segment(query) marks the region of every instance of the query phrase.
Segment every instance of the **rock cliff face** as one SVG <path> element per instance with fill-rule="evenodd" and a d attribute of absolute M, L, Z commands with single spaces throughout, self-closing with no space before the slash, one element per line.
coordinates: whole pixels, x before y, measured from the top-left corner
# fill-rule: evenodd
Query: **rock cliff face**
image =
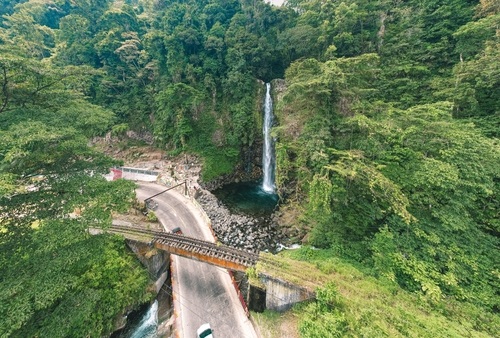
<path fill-rule="evenodd" d="M 264 102 L 266 91 L 264 81 L 257 80 L 258 83 L 256 95 L 256 99 L 254 103 L 253 114 L 255 133 L 255 139 L 251 144 L 244 146 L 241 150 L 241 158 L 239 163 L 231 174 L 224 175 L 214 180 L 207 182 L 198 182 L 205 189 L 212 191 L 221 187 L 226 184 L 242 182 L 256 181 L 262 178 L 262 168 L 263 140 L 262 131 L 264 108 Z M 276 79 L 271 81 L 271 94 L 275 105 L 282 100 L 286 87 L 284 79 Z"/>
<path fill-rule="evenodd" d="M 166 252 L 158 250 L 154 248 L 147 244 L 142 243 L 130 240 L 127 240 L 127 244 L 131 250 L 135 253 L 137 257 L 146 268 L 147 269 L 151 279 L 153 280 L 156 293 L 158 293 L 168 276 L 168 273 L 170 261 L 170 254 Z"/>
<path fill-rule="evenodd" d="M 273 102 L 277 102 L 281 101 L 286 90 L 286 83 L 284 79 L 275 79 L 271 81 L 271 88 L 273 100 Z"/>
<path fill-rule="evenodd" d="M 197 202 L 201 205 L 211 221 L 213 229 L 219 241 L 227 245 L 251 251 L 274 251 L 281 245 L 279 245 L 285 238 L 284 234 L 280 231 L 275 222 L 261 218 L 255 218 L 244 215 L 232 214 L 213 194 L 206 190 L 202 190 L 197 197 Z"/>
<path fill-rule="evenodd" d="M 213 180 L 206 182 L 199 180 L 199 185 L 207 190 L 213 191 L 227 184 L 234 183 L 256 181 L 262 177 L 262 140 L 256 141 L 252 146 L 248 146 L 242 149 L 242 159 L 231 174 L 223 175 Z"/>

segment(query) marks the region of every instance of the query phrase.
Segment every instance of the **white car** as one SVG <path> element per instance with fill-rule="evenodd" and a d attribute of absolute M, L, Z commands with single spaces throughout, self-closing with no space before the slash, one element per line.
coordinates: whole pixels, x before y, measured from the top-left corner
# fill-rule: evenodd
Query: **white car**
<path fill-rule="evenodd" d="M 208 323 L 205 323 L 198 328 L 197 333 L 197 337 L 200 338 L 213 338 L 213 331 Z"/>

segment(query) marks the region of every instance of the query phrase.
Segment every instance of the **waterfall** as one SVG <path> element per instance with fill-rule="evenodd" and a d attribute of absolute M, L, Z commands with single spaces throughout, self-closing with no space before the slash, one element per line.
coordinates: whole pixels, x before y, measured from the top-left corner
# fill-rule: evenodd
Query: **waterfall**
<path fill-rule="evenodd" d="M 156 337 L 156 333 L 158 321 L 158 302 L 156 299 L 144 316 L 141 321 L 137 327 L 130 336 L 130 338 L 152 338 Z"/>
<path fill-rule="evenodd" d="M 274 176 L 275 165 L 274 148 L 274 141 L 270 134 L 271 129 L 273 124 L 273 117 L 271 92 L 271 87 L 270 83 L 266 83 L 266 92 L 264 108 L 263 139 L 264 137 L 263 156 L 262 160 L 263 162 L 263 177 L 262 190 L 268 193 L 275 193 Z"/>

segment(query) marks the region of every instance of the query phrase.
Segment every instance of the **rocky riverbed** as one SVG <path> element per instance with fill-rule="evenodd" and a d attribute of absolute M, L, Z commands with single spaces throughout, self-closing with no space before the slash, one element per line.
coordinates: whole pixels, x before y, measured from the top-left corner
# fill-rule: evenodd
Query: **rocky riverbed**
<path fill-rule="evenodd" d="M 277 250 L 285 239 L 285 235 L 281 231 L 275 221 L 271 218 L 260 217 L 256 218 L 245 215 L 231 213 L 228 208 L 221 203 L 212 193 L 207 190 L 199 190 L 196 199 L 211 220 L 212 227 L 219 241 L 226 245 L 257 252 L 266 250 L 273 252 Z"/>

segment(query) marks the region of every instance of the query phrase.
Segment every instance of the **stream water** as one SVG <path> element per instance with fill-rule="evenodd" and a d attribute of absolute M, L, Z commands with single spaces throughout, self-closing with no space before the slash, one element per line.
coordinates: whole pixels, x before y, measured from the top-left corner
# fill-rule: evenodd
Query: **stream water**
<path fill-rule="evenodd" d="M 232 213 L 241 213 L 258 217 L 271 215 L 275 209 L 278 202 L 278 195 L 264 191 L 261 182 L 247 182 L 243 183 L 235 183 L 226 185 L 212 192 Z"/>
<path fill-rule="evenodd" d="M 113 334 L 111 337 L 116 338 L 157 338 L 158 312 L 158 300 L 155 300 L 151 305 L 132 314 L 129 318 L 126 328 L 118 333 Z"/>
<path fill-rule="evenodd" d="M 158 301 L 156 300 L 150 307 L 146 314 L 134 329 L 131 334 L 130 338 L 157 338 L 156 332 L 158 321 Z"/>
<path fill-rule="evenodd" d="M 263 138 L 263 152 L 262 161 L 263 175 L 262 190 L 269 194 L 275 194 L 275 188 L 274 175 L 275 171 L 275 161 L 274 140 L 271 134 L 271 129 L 274 123 L 273 108 L 273 104 L 271 94 L 271 87 L 270 83 L 266 83 L 266 92 L 264 104 Z"/>

